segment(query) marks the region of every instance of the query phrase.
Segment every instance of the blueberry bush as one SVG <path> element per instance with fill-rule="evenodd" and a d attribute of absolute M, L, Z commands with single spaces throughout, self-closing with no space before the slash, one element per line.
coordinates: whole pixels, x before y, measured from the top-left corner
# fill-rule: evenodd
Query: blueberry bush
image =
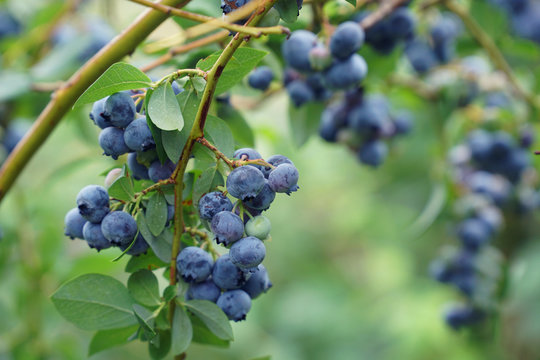
<path fill-rule="evenodd" d="M 82 1 L 50 0 L 42 2 L 0 2 L 0 311 L 0 357 L 8 359 L 119 359 L 365 359 L 537 359 L 540 312 L 539 245 L 540 175 L 535 156 L 540 97 L 540 0 L 242 0 Z"/>

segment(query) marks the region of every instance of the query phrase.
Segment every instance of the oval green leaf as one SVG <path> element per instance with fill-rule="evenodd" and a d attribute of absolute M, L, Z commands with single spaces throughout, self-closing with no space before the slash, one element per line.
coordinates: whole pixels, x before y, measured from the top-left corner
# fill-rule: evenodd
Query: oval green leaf
<path fill-rule="evenodd" d="M 180 107 L 171 85 L 170 83 L 166 82 L 157 87 L 152 94 L 148 104 L 148 113 L 155 126 L 162 130 L 182 130 L 184 125 L 184 121 Z"/>

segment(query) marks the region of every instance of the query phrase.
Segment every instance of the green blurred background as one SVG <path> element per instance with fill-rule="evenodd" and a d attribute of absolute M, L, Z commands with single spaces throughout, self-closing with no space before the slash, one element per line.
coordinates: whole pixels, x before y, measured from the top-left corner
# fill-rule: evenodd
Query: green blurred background
<path fill-rule="evenodd" d="M 444 167 L 438 131 L 441 119 L 434 118 L 432 107 L 409 94 L 385 92 L 394 103 L 414 111 L 415 132 L 393 145 L 390 157 L 381 168 L 374 170 L 361 166 L 345 147 L 328 145 L 313 136 L 302 148 L 296 148 L 291 140 L 286 95 L 280 94 L 270 97 L 258 108 L 244 114 L 256 134 L 256 148 L 266 157 L 276 153 L 289 156 L 300 171 L 300 190 L 289 197 L 279 195 L 267 214 L 272 223 L 272 240 L 267 245 L 265 264 L 274 286 L 269 292 L 255 301 L 246 321 L 233 324 L 236 339 L 227 350 L 194 344 L 188 351 L 188 359 L 252 359 L 269 355 L 276 360 L 423 359 L 532 359 L 540 340 L 540 257 L 538 248 L 529 247 L 518 254 L 509 274 L 517 285 L 511 286 L 509 300 L 501 305 L 502 318 L 491 322 L 479 336 L 466 331 L 457 333 L 446 327 L 440 316 L 446 303 L 459 300 L 457 292 L 430 279 L 426 270 L 443 245 L 454 243 L 452 218 L 447 205 L 426 232 L 416 232 L 411 228 L 429 201 L 435 188 L 434 163 Z M 125 283 L 127 276 L 123 271 L 127 258 L 111 262 L 121 251 L 112 249 L 97 253 L 80 240 L 71 241 L 63 235 L 63 219 L 66 212 L 75 206 L 75 196 L 87 184 L 103 184 L 103 171 L 121 163 L 101 155 L 97 142 L 98 130 L 87 117 L 88 107 L 67 116 L 29 165 L 0 208 L 0 224 L 5 233 L 0 245 L 0 359 L 85 359 L 92 334 L 78 329 L 63 319 L 55 310 L 49 297 L 62 283 L 79 275 L 91 272 L 111 275 Z M 119 2 L 114 4 L 98 3 L 87 11 L 96 14 L 109 13 L 118 31 L 139 12 L 140 7 Z M 146 344 L 132 343 L 95 355 L 91 359 L 147 359 Z M 37 101 L 31 95 L 21 100 L 18 115 L 29 117 L 47 100 L 42 95 Z M 169 23 L 161 28 L 161 33 L 167 32 L 173 25 Z M 18 7 L 37 5 L 37 0 Z"/>

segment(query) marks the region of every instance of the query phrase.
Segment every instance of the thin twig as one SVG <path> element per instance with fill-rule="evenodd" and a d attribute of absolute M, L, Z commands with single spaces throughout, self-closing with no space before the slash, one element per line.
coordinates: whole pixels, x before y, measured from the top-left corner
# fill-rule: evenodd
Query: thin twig
<path fill-rule="evenodd" d="M 392 13 L 399 6 L 407 0 L 389 0 L 384 2 L 373 12 L 368 15 L 368 16 L 361 20 L 360 24 L 362 28 L 367 29 L 371 27 Z"/>

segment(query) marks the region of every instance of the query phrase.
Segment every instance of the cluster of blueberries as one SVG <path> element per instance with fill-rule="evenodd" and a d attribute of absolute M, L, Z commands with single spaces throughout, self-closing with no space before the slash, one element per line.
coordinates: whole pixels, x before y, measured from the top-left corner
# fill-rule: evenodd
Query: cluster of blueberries
<path fill-rule="evenodd" d="M 129 213 L 122 211 L 110 211 L 110 201 L 108 192 L 104 187 L 96 185 L 88 185 L 81 190 L 76 198 L 77 207 L 69 210 L 65 217 L 65 235 L 73 239 L 77 238 L 86 240 L 90 248 L 93 248 L 99 251 L 105 249 L 115 246 L 121 248 L 123 252 L 130 247 L 126 253 L 130 255 L 139 255 L 146 252 L 149 246 L 138 230 L 136 221 Z"/>
<path fill-rule="evenodd" d="M 487 274 L 479 264 L 479 258 L 496 236 L 503 224 L 503 210 L 508 210 L 513 200 L 517 205 L 518 212 L 531 211 L 540 207 L 539 194 L 527 182 L 524 175 L 531 166 L 531 159 L 526 149 L 532 145 L 533 140 L 532 133 L 528 130 L 522 132 L 518 142 L 508 133 L 503 131 L 490 132 L 480 129 L 470 133 L 465 144 L 458 145 L 450 153 L 450 161 L 454 169 L 454 180 L 464 194 L 460 200 L 461 212 L 464 217 L 457 228 L 457 236 L 460 241 L 460 248 L 433 262 L 431 269 L 432 276 L 438 281 L 455 287 L 467 298 L 467 303 L 449 308 L 445 315 L 446 323 L 456 330 L 480 322 L 489 312 L 489 307 L 484 306 L 477 300 L 487 291 L 495 294 L 500 277 Z"/>
<path fill-rule="evenodd" d="M 388 153 L 388 146 L 383 140 L 406 134 L 413 128 L 410 113 L 402 112 L 392 115 L 390 111 L 390 107 L 385 97 L 381 95 L 364 95 L 362 88 L 346 91 L 343 99 L 328 106 L 322 113 L 319 130 L 319 134 L 327 142 L 341 142 L 347 145 L 357 156 L 360 162 L 370 166 L 377 167 L 384 161 Z"/>
<path fill-rule="evenodd" d="M 514 32 L 518 36 L 540 43 L 540 2 L 537 0 L 489 0 L 493 3 L 501 7 L 507 14 Z"/>
<path fill-rule="evenodd" d="M 133 91 L 126 91 L 113 94 L 94 103 L 90 117 L 102 130 L 99 136 L 99 143 L 103 150 L 104 154 L 116 159 L 121 155 L 128 153 L 127 163 L 135 180 L 149 179 L 155 182 L 169 178 L 173 172 L 176 166 L 172 161 L 168 160 L 163 164 L 158 160 L 155 150 L 155 142 L 145 116 L 139 116 L 137 111 L 142 112 L 131 97 Z M 176 95 L 183 90 L 173 81 L 173 89 Z"/>
<path fill-rule="evenodd" d="M 217 243 L 229 248 L 229 252 L 221 256 L 214 262 L 210 254 L 198 247 L 186 247 L 177 256 L 177 268 L 179 276 L 189 284 L 185 299 L 199 299 L 213 301 L 223 310 L 230 320 L 239 321 L 244 319 L 251 307 L 251 301 L 270 288 L 271 284 L 265 267 L 261 264 L 266 254 L 266 249 L 263 241 L 268 238 L 271 228 L 270 221 L 260 213 L 269 208 L 277 193 L 290 193 L 298 189 L 298 170 L 289 159 L 281 155 L 275 155 L 266 160 L 273 168 L 260 165 L 246 165 L 235 168 L 227 177 L 226 186 L 228 194 L 239 200 L 235 204 L 223 193 L 218 191 L 206 193 L 198 203 L 200 219 L 210 222 L 210 228 Z M 236 151 L 235 158 L 242 160 L 262 159 L 261 155 L 253 149 L 245 148 Z"/>

